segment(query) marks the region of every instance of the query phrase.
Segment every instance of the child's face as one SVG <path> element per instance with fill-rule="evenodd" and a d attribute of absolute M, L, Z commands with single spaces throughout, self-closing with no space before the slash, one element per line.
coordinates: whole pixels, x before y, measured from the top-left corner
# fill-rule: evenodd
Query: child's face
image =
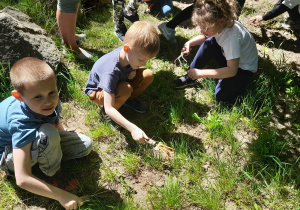
<path fill-rule="evenodd" d="M 128 62 L 132 69 L 138 69 L 145 66 L 147 61 L 151 59 L 153 56 L 147 54 L 139 50 L 135 50 L 129 49 L 129 50 L 126 57 Z"/>
<path fill-rule="evenodd" d="M 58 103 L 58 94 L 55 75 L 51 76 L 45 80 L 36 82 L 32 82 L 26 83 L 24 92 L 23 93 L 21 97 L 22 97 L 22 101 L 24 101 L 29 108 L 34 112 L 45 116 L 51 115 L 56 107 Z"/>

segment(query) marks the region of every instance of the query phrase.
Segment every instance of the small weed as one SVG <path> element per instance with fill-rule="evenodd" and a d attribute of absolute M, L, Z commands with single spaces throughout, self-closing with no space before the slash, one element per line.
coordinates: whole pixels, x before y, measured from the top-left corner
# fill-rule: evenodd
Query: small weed
<path fill-rule="evenodd" d="M 170 177 L 166 179 L 165 184 L 163 188 L 159 188 L 153 189 L 148 198 L 148 199 L 151 203 L 154 209 L 180 209 L 181 205 L 182 200 L 183 202 L 184 197 L 183 197 L 181 192 L 179 180 L 175 177 Z"/>
<path fill-rule="evenodd" d="M 134 174 L 140 170 L 140 169 L 139 165 L 141 161 L 140 157 L 135 154 L 129 153 L 127 151 L 126 155 L 121 155 L 121 158 L 120 156 L 119 160 L 125 167 L 127 172 Z"/>

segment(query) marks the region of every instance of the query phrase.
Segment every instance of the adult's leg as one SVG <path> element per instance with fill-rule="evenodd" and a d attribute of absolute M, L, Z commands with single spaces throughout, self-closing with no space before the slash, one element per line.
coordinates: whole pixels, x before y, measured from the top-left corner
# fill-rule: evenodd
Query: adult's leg
<path fill-rule="evenodd" d="M 187 7 L 183 10 L 170 21 L 165 25 L 169 28 L 175 29 L 180 23 L 181 23 L 189 19 L 191 19 L 193 11 L 194 6 L 193 4 Z"/>
<path fill-rule="evenodd" d="M 215 91 L 215 95 L 216 101 L 220 102 L 222 101 L 223 102 L 234 103 L 238 96 L 239 96 L 244 93 L 248 85 L 251 81 L 252 77 L 255 74 L 247 70 L 243 70 L 239 68 L 237 74 L 233 77 L 224 79 L 220 79 L 216 87 Z"/>
<path fill-rule="evenodd" d="M 78 7 L 79 5 L 79 0 L 59 0 L 57 5 L 57 9 L 56 16 L 59 28 L 64 41 L 72 50 L 80 54 L 80 50 L 76 42 L 75 33 L 77 14 Z"/>
<path fill-rule="evenodd" d="M 112 0 L 113 8 L 113 21 L 116 27 L 120 26 L 120 25 L 124 24 L 124 2 L 126 1 L 122 0 Z"/>
<path fill-rule="evenodd" d="M 137 13 L 137 10 L 139 6 L 139 1 L 137 0 L 129 0 L 129 1 L 126 7 L 126 10 L 131 12 L 132 13 Z"/>
<path fill-rule="evenodd" d="M 289 18 L 289 19 L 295 23 L 299 24 L 300 22 L 300 16 L 299 9 L 300 5 L 298 5 L 293 8 L 288 10 Z"/>
<path fill-rule="evenodd" d="M 147 69 L 137 69 L 136 71 L 136 75 L 130 82 L 131 85 L 133 89 L 130 99 L 134 99 L 135 98 L 139 95 L 153 82 L 154 78 L 153 73 L 151 70 Z"/>

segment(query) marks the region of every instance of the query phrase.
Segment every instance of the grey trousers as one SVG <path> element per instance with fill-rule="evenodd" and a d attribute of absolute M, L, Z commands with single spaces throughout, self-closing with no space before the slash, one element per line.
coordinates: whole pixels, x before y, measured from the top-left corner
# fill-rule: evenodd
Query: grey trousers
<path fill-rule="evenodd" d="M 67 160 L 79 158 L 83 157 L 89 154 L 92 148 L 92 140 L 88 137 L 84 135 L 73 132 L 65 131 L 59 131 L 52 125 L 47 123 L 42 125 L 39 129 L 39 135 L 37 139 L 33 141 L 31 149 L 31 162 L 32 166 L 37 163 L 39 163 L 39 167 L 44 174 L 48 176 L 53 176 L 60 168 L 62 160 Z M 9 169 L 10 171 L 14 171 L 13 155 L 12 150 L 12 146 L 6 146 L 0 162 L 0 168 L 5 169 L 3 170 Z"/>

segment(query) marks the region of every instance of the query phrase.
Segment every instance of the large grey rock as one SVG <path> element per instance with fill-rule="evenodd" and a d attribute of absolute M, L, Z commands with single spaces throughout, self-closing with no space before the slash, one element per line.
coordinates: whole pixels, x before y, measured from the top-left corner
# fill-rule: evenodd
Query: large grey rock
<path fill-rule="evenodd" d="M 22 58 L 27 57 L 34 57 L 42 60 L 47 63 L 54 69 L 60 61 L 62 56 L 57 48 L 51 38 L 47 37 L 47 33 L 39 26 L 34 23 L 30 22 L 30 17 L 26 15 L 20 11 L 12 7 L 7 7 L 0 11 L 0 61 L 5 69 L 7 69 L 9 62 L 11 67 L 16 61 Z"/>

